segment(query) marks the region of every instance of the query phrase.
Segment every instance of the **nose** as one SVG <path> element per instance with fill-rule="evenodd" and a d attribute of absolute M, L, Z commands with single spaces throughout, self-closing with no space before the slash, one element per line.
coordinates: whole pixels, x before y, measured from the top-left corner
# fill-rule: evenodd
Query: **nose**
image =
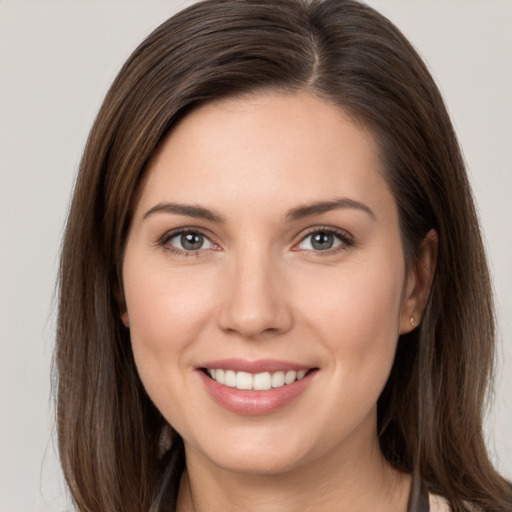
<path fill-rule="evenodd" d="M 245 338 L 252 339 L 280 334 L 288 331 L 292 327 L 293 319 L 283 273 L 279 268 L 279 264 L 271 261 L 270 256 L 257 253 L 242 255 L 226 273 L 226 281 L 222 294 L 223 298 L 218 318 L 219 327 L 226 332 L 236 333 Z"/>

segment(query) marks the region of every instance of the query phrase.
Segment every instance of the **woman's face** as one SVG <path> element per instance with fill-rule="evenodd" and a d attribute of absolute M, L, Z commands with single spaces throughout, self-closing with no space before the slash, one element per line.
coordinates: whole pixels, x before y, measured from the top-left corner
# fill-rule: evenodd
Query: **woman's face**
<path fill-rule="evenodd" d="M 184 439 L 188 456 L 234 471 L 264 473 L 285 471 L 315 461 L 362 459 L 377 446 L 376 403 L 392 367 L 399 332 L 411 330 L 409 320 L 417 306 L 414 273 L 406 275 L 395 201 L 387 186 L 373 137 L 335 106 L 310 95 L 269 93 L 209 103 L 188 114 L 174 129 L 152 159 L 139 190 L 124 257 L 123 282 L 127 309 L 122 319 L 129 328 L 137 368 L 147 392 L 159 410 Z"/>

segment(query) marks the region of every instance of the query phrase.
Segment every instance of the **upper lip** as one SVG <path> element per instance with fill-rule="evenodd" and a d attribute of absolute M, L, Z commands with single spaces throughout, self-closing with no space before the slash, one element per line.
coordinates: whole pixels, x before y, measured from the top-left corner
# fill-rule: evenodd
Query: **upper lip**
<path fill-rule="evenodd" d="M 293 370 L 297 371 L 304 370 L 309 370 L 313 366 L 287 361 L 271 359 L 249 360 L 231 358 L 229 359 L 216 360 L 206 362 L 198 366 L 198 369 L 220 369 L 237 371 L 242 371 L 250 373 L 272 372 Z"/>

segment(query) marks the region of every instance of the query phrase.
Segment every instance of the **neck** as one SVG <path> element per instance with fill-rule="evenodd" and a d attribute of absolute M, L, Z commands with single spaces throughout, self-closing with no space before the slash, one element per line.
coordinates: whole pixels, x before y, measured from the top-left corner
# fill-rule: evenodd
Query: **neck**
<path fill-rule="evenodd" d="M 309 460 L 289 470 L 276 473 L 258 474 L 236 472 L 220 468 L 200 453 L 186 444 L 187 467 L 181 480 L 177 512 L 213 512 L 229 510 L 243 510 L 249 512 L 336 512 L 347 510 L 354 512 L 406 512 L 410 486 L 410 478 L 392 468 L 382 456 L 376 434 L 371 443 L 361 446 L 357 443 L 342 447 L 336 447 L 315 460 Z"/>

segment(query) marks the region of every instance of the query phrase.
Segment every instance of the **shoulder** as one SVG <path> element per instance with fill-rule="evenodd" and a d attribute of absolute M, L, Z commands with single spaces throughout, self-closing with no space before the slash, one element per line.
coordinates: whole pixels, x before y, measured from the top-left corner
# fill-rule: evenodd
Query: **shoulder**
<path fill-rule="evenodd" d="M 433 494 L 429 494 L 429 506 L 430 504 L 429 512 L 450 512 L 450 507 L 446 499 L 438 495 Z"/>
<path fill-rule="evenodd" d="M 451 508 L 448 502 L 444 497 L 430 493 L 429 496 L 429 503 L 430 507 L 429 512 L 451 512 Z M 467 507 L 468 512 L 478 512 L 482 510 L 468 503 L 464 503 Z"/>

